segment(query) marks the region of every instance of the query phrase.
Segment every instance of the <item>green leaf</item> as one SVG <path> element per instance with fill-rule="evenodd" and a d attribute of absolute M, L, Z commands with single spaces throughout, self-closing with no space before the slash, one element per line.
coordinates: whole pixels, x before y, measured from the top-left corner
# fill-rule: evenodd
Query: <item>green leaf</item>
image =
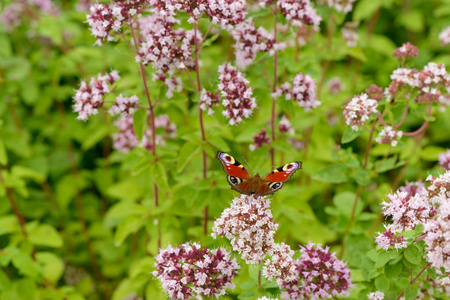
<path fill-rule="evenodd" d="M 155 182 L 158 186 L 160 188 L 164 190 L 169 190 L 167 172 L 164 165 L 161 161 L 159 161 L 154 165 L 152 167 L 152 176 Z"/>
<path fill-rule="evenodd" d="M 200 148 L 198 144 L 193 142 L 186 142 L 182 147 L 179 154 L 177 162 L 177 173 L 181 173 L 190 161 L 200 153 Z"/>
<path fill-rule="evenodd" d="M 376 278 L 375 279 L 374 283 L 375 283 L 376 290 L 384 292 L 389 290 L 389 282 L 385 275 L 381 275 Z"/>
<path fill-rule="evenodd" d="M 419 291 L 417 287 L 407 287 L 405 291 L 405 300 L 414 300 L 416 297 Z"/>
<path fill-rule="evenodd" d="M 45 180 L 45 176 L 42 174 L 32 169 L 18 165 L 16 165 L 11 168 L 11 171 L 12 175 L 16 176 L 19 178 L 28 178 L 33 179 L 36 183 L 41 183 Z"/>
<path fill-rule="evenodd" d="M 47 279 L 54 283 L 56 283 L 61 277 L 64 271 L 64 264 L 61 259 L 56 255 L 50 252 L 37 252 L 35 256 L 37 262 L 41 263 L 43 270 L 42 275 Z"/>
<path fill-rule="evenodd" d="M 345 130 L 341 140 L 341 144 L 349 143 L 350 142 L 357 138 L 357 137 L 361 135 L 362 131 L 355 131 L 349 126 L 347 126 Z"/>
<path fill-rule="evenodd" d="M 143 109 L 140 109 L 136 111 L 133 116 L 133 125 L 135 133 L 139 140 L 142 140 L 144 129 L 146 123 L 147 111 Z"/>
<path fill-rule="evenodd" d="M 6 215 L 0 217 L 0 236 L 6 234 L 17 232 L 18 232 L 19 228 L 19 223 L 18 225 L 17 217 L 14 215 Z"/>
<path fill-rule="evenodd" d="M 4 250 L 10 255 L 12 263 L 19 271 L 21 274 L 36 278 L 38 276 L 39 272 L 38 268 L 36 264 L 33 260 L 30 255 L 24 253 L 18 249 L 16 248 L 9 248 Z"/>
<path fill-rule="evenodd" d="M 347 50 L 347 54 L 352 57 L 359 60 L 359 61 L 363 62 L 367 62 L 367 60 L 368 60 L 363 51 L 360 47 L 352 47 Z"/>
<path fill-rule="evenodd" d="M 419 33 L 423 32 L 424 27 L 425 23 L 424 19 L 423 12 L 416 10 L 413 10 L 409 11 L 404 11 L 400 14 L 398 14 L 396 21 L 410 31 L 417 33 Z"/>
<path fill-rule="evenodd" d="M 353 175 L 353 177 L 358 184 L 364 186 L 366 186 L 370 184 L 371 183 L 371 179 L 368 171 L 361 168 Z"/>
<path fill-rule="evenodd" d="M 430 278 L 434 279 L 438 278 L 437 277 L 436 269 L 434 268 L 427 268 L 427 272 L 430 277 Z"/>
<path fill-rule="evenodd" d="M 85 137 L 82 143 L 82 149 L 86 151 L 87 150 L 91 148 L 101 141 L 106 137 L 110 135 L 111 131 L 109 127 L 105 126 L 96 126 L 94 131 L 93 129 L 90 134 Z"/>
<path fill-rule="evenodd" d="M 0 165 L 6 166 L 8 163 L 8 159 L 6 151 L 5 146 L 2 139 L 0 139 Z"/>
<path fill-rule="evenodd" d="M 420 151 L 419 155 L 421 159 L 431 161 L 437 161 L 438 159 L 439 154 L 444 153 L 446 150 L 444 148 L 435 146 L 427 146 Z"/>
<path fill-rule="evenodd" d="M 388 158 L 383 161 L 381 161 L 377 164 L 375 168 L 377 173 L 382 173 L 395 168 L 395 164 L 397 160 L 397 157 L 392 157 Z"/>
<path fill-rule="evenodd" d="M 421 255 L 418 249 L 415 245 L 410 245 L 404 252 L 404 257 L 411 263 L 415 265 L 418 265 L 421 261 Z"/>
<path fill-rule="evenodd" d="M 136 232 L 145 224 L 141 215 L 131 215 L 124 219 L 119 225 L 115 233 L 114 237 L 114 241 L 116 246 L 121 246 L 126 238 L 131 234 Z"/>
<path fill-rule="evenodd" d="M 382 4 L 382 1 L 365 0 L 361 0 L 356 3 L 353 13 L 353 20 L 358 22 L 373 16 L 376 10 L 380 8 Z"/>
<path fill-rule="evenodd" d="M 395 49 L 396 49 L 396 45 L 387 37 L 383 35 L 377 35 L 375 34 L 371 36 L 371 37 L 369 46 L 375 51 L 379 53 L 384 55 L 389 58 L 392 59 L 392 54 Z"/>
<path fill-rule="evenodd" d="M 61 247 L 63 245 L 63 241 L 60 235 L 54 227 L 48 224 L 41 224 L 34 229 L 29 231 L 29 235 L 28 237 L 31 243 L 35 245 L 57 248 Z"/>
<path fill-rule="evenodd" d="M 333 202 L 340 214 L 345 216 L 350 217 L 353 209 L 353 206 L 355 198 L 355 194 L 351 192 L 343 192 L 338 194 L 333 197 Z M 358 215 L 362 210 L 363 206 L 359 201 L 354 215 Z"/>
<path fill-rule="evenodd" d="M 314 175 L 313 174 L 313 179 L 320 181 L 332 183 L 339 183 L 346 182 L 349 180 L 348 175 L 348 171 L 344 164 L 339 163 L 337 164 L 330 165 L 320 170 Z"/>
<path fill-rule="evenodd" d="M 385 274 L 387 277 L 392 279 L 392 278 L 396 277 L 402 272 L 402 268 L 403 268 L 401 263 L 397 263 L 392 265 L 388 264 L 385 265 Z"/>

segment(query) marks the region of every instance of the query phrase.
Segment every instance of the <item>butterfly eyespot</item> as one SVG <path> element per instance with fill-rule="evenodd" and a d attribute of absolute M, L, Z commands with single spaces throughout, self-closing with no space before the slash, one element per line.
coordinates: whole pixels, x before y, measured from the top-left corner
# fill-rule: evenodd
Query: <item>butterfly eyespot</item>
<path fill-rule="evenodd" d="M 232 176 L 230 176 L 229 179 L 233 184 L 237 184 L 238 182 L 237 178 L 236 178 Z"/>
<path fill-rule="evenodd" d="M 278 189 L 281 185 L 281 183 L 275 183 L 270 186 L 273 190 L 274 190 Z"/>

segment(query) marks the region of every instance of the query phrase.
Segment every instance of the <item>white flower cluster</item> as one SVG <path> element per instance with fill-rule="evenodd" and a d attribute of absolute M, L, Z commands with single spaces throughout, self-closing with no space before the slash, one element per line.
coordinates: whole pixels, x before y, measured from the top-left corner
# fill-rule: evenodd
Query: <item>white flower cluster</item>
<path fill-rule="evenodd" d="M 386 126 L 380 131 L 379 136 L 374 140 L 377 142 L 381 144 L 389 144 L 393 147 L 396 147 L 400 138 L 402 137 L 403 133 L 402 131 L 399 131 L 395 129 L 391 126 Z"/>
<path fill-rule="evenodd" d="M 440 42 L 441 40 L 442 45 L 446 45 L 450 44 L 450 26 L 440 32 L 439 37 Z"/>
<path fill-rule="evenodd" d="M 346 124 L 350 126 L 354 131 L 358 131 L 360 127 L 362 127 L 373 113 L 377 113 L 377 108 L 376 110 L 378 104 L 376 100 L 370 99 L 368 95 L 363 93 L 357 96 L 356 96 L 350 100 L 350 102 L 345 105 L 343 114 L 345 119 Z"/>

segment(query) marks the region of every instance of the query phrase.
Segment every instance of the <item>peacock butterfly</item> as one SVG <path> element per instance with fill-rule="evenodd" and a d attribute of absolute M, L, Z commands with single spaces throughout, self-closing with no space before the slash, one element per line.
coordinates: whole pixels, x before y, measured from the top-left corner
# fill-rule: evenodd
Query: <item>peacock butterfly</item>
<path fill-rule="evenodd" d="M 225 172 L 227 173 L 227 180 L 232 189 L 242 194 L 249 195 L 264 196 L 269 194 L 273 194 L 277 191 L 282 188 L 284 182 L 288 180 L 294 173 L 296 171 L 302 168 L 302 162 L 300 161 L 291 162 L 280 167 L 261 177 L 257 173 L 254 177 L 245 169 L 241 163 L 225 152 L 218 151 L 216 157 L 221 163 Z"/>

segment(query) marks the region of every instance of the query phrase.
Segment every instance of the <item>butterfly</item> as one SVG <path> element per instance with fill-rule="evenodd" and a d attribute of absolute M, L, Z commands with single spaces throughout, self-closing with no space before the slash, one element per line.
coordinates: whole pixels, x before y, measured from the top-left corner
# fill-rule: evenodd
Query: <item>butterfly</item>
<path fill-rule="evenodd" d="M 218 151 L 216 157 L 221 163 L 225 172 L 227 173 L 227 180 L 232 189 L 242 194 L 249 195 L 264 196 L 269 194 L 273 194 L 277 191 L 282 188 L 283 184 L 294 174 L 294 172 L 302 168 L 302 162 L 300 161 L 291 162 L 280 167 L 261 177 L 257 173 L 254 177 L 245 169 L 241 163 L 225 152 Z"/>

